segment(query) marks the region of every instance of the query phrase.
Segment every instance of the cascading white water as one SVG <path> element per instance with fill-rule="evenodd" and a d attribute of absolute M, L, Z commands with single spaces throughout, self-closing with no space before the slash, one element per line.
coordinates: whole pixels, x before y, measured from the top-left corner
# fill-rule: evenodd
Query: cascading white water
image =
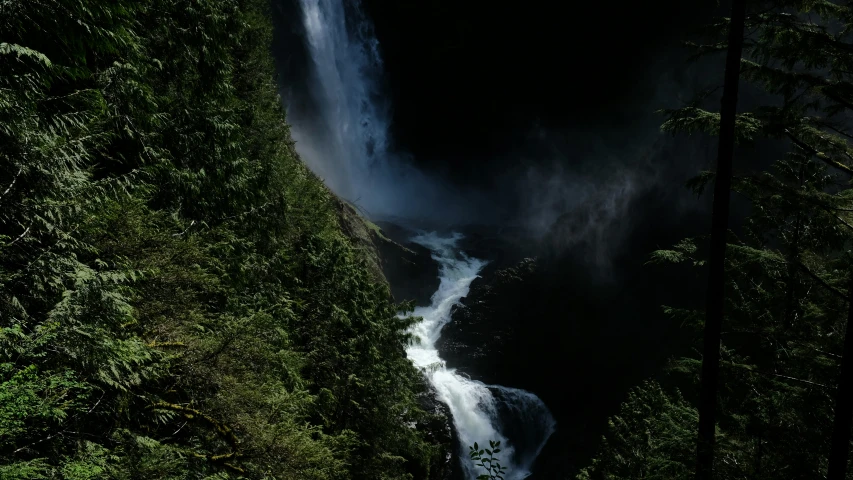
<path fill-rule="evenodd" d="M 391 120 L 389 104 L 382 90 L 383 67 L 372 25 L 361 10 L 359 0 L 298 0 L 301 9 L 305 43 L 311 62 L 308 69 L 301 75 L 307 75 L 309 88 L 299 95 L 306 95 L 312 102 L 291 102 L 298 106 L 288 109 L 288 118 L 300 157 L 339 196 L 359 206 L 373 218 L 392 217 L 427 218 L 436 216 L 435 204 L 444 206 L 439 216 L 442 221 L 463 218 L 476 210 L 480 220 L 490 213 L 476 206 L 485 202 L 479 193 L 459 190 L 416 168 L 411 161 L 411 157 L 392 148 L 389 131 Z"/>
<path fill-rule="evenodd" d="M 449 407 L 462 449 L 460 453 L 467 476 L 474 479 L 479 472 L 468 458 L 465 449 L 476 442 L 483 444 L 491 440 L 500 440 L 503 447 L 499 457 L 509 471 L 507 479 L 522 479 L 529 475 L 531 466 L 555 428 L 555 421 L 542 401 L 532 393 L 523 390 L 485 384 L 467 377 L 453 369 L 447 368 L 436 347 L 443 326 L 451 320 L 451 310 L 468 292 L 471 283 L 486 263 L 467 256 L 458 250 L 457 243 L 461 235 L 442 237 L 435 234 L 421 234 L 411 240 L 430 249 L 440 266 L 440 283 L 429 307 L 416 307 L 412 315 L 423 317 L 422 321 L 412 327 L 412 332 L 420 341 L 407 348 L 407 355 L 425 374 L 438 393 L 439 399 Z M 512 430 L 525 438 L 506 438 L 511 423 Z"/>
<path fill-rule="evenodd" d="M 384 171 L 387 158 L 387 138 L 388 112 L 375 100 L 379 94 L 377 80 L 382 67 L 375 38 L 371 35 L 368 23 L 362 17 L 357 4 L 351 5 L 350 22 L 357 29 L 347 28 L 347 13 L 343 0 L 300 0 L 306 41 L 313 63 L 313 90 L 324 124 L 323 133 L 312 130 L 306 131 L 300 118 L 291 119 L 298 148 L 309 150 L 301 152 L 311 166 L 329 185 L 336 193 L 353 201 L 376 188 L 377 172 Z"/>
<path fill-rule="evenodd" d="M 389 114 L 382 101 L 378 81 L 381 76 L 382 65 L 372 28 L 360 10 L 358 0 L 298 0 L 301 7 L 305 40 L 312 62 L 310 88 L 315 104 L 314 109 L 292 109 L 287 112 L 300 157 L 339 195 L 362 206 L 375 217 L 392 216 L 431 217 L 441 204 L 440 219 L 446 221 L 478 206 L 470 195 L 460 195 L 409 165 L 401 156 L 390 154 L 388 138 Z M 440 286 L 430 306 L 417 308 L 413 314 L 425 318 L 413 328 L 421 343 L 408 348 L 408 355 L 418 367 L 422 368 L 443 402 L 449 406 L 462 449 L 460 455 L 469 477 L 475 478 L 475 470 L 464 449 L 471 444 L 499 440 L 504 447 L 499 456 L 511 472 L 506 480 L 523 479 L 555 426 L 549 411 L 537 396 L 522 390 L 483 384 L 446 367 L 435 346 L 442 328 L 451 318 L 451 309 L 468 291 L 469 286 L 485 263 L 462 254 L 455 245 L 460 236 L 421 235 L 414 240 L 431 249 L 441 266 Z M 478 215 L 481 220 L 485 212 L 480 209 Z"/>

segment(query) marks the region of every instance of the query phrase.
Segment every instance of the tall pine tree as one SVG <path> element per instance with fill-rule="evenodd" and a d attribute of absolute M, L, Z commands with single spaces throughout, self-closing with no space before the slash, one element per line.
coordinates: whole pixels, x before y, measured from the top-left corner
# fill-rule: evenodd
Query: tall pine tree
<path fill-rule="evenodd" d="M 697 480 L 709 480 L 712 474 L 714 453 L 717 394 L 719 378 L 719 360 L 720 338 L 724 321 L 725 283 L 725 257 L 728 226 L 732 169 L 735 141 L 735 126 L 740 74 L 740 62 L 743 46 L 746 0 L 733 0 L 731 21 L 729 31 L 724 83 L 721 104 L 717 166 L 715 180 L 711 235 L 707 300 L 703 350 L 702 379 L 700 394 L 696 476 Z"/>

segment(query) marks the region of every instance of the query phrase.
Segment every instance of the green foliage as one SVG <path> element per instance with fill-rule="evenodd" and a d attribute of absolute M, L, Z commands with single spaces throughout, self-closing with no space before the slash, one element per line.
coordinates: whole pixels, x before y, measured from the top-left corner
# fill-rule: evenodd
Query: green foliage
<path fill-rule="evenodd" d="M 644 479 L 666 479 L 689 478 L 692 474 L 695 451 L 695 431 L 698 425 L 698 411 L 687 403 L 678 391 L 671 395 L 667 393 L 656 382 L 646 382 L 642 385 L 632 390 L 620 408 L 620 413 L 608 419 L 608 427 L 600 448 L 608 453 L 593 460 L 592 465 L 584 469 L 577 478 L 582 480 L 605 479 L 615 480 Z"/>
<path fill-rule="evenodd" d="M 486 473 L 477 476 L 477 480 L 503 480 L 506 473 L 506 467 L 501 465 L 496 454 L 501 452 L 500 445 L 500 441 L 489 440 L 490 448 L 482 448 L 475 442 L 473 446 L 469 446 L 469 456 L 472 461 L 477 462 L 475 465 L 484 469 Z"/>
<path fill-rule="evenodd" d="M 659 113 L 666 114 L 668 118 L 662 125 L 661 129 L 666 132 L 673 133 L 705 133 L 716 136 L 719 132 L 720 114 L 692 106 L 688 106 L 677 110 L 663 110 Z M 740 143 L 754 140 L 761 127 L 759 120 L 749 113 L 736 115 L 735 127 L 736 141 Z"/>
<path fill-rule="evenodd" d="M 721 373 L 714 472 L 717 479 L 804 479 L 825 477 L 834 399 L 847 320 L 853 237 L 853 191 L 848 180 L 853 172 L 853 149 L 847 116 L 853 107 L 853 49 L 853 12 L 848 5 L 829 1 L 777 0 L 753 3 L 747 19 L 746 42 L 742 63 L 743 79 L 764 90 L 770 100 L 738 116 L 738 141 L 771 140 L 790 150 L 764 172 L 737 172 L 732 185 L 735 193 L 750 204 L 749 216 L 736 232 L 729 233 L 726 257 L 726 301 L 721 350 Z M 665 384 L 647 383 L 631 392 L 617 415 L 613 416 L 597 456 L 578 478 L 686 478 L 693 469 L 696 415 L 692 402 L 698 387 L 701 358 L 690 356 L 671 361 Z M 707 93 L 685 108 L 666 110 L 665 131 L 716 134 L 719 115 L 709 109 L 711 95 Z M 654 251 L 648 263 L 704 269 L 707 246 L 703 238 L 683 240 L 672 248 Z M 727 18 L 707 27 L 708 39 L 690 44 L 698 56 L 726 50 Z M 700 344 L 704 313 L 692 306 L 664 307 L 666 315 L 696 333 L 696 346 Z M 713 178 L 713 172 L 703 172 L 688 185 L 699 194 Z M 737 154 L 750 155 L 747 148 Z"/>
<path fill-rule="evenodd" d="M 702 266 L 704 262 L 696 257 L 697 247 L 694 239 L 684 239 L 678 243 L 671 249 L 664 249 L 653 251 L 647 264 L 660 264 L 667 263 L 678 264 L 690 260 L 694 266 Z"/>
<path fill-rule="evenodd" d="M 153 0 L 141 2 L 90 0 L 40 0 L 29 2 L 0 2 L 0 159 L 0 478 L 135 479 L 257 478 L 261 479 L 428 478 L 441 450 L 419 427 L 427 416 L 415 402 L 424 380 L 403 354 L 410 320 L 400 320 L 386 285 L 376 282 L 364 254 L 340 231 L 333 195 L 297 158 L 277 93 L 268 48 L 272 33 L 265 0 Z"/>

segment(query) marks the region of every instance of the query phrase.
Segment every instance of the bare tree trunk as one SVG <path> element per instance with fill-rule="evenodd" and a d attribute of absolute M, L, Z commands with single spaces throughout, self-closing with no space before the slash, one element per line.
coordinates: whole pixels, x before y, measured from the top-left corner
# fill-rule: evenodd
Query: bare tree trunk
<path fill-rule="evenodd" d="M 827 480 L 844 480 L 847 472 L 851 426 L 853 426 L 853 334 L 850 330 L 851 321 L 853 321 L 853 284 L 851 284 L 848 316 L 846 330 L 843 354 L 841 362 L 841 373 L 837 388 L 833 431 L 827 478 Z"/>
<path fill-rule="evenodd" d="M 696 480 L 710 480 L 712 476 L 715 438 L 715 420 L 719 371 L 721 333 L 724 313 L 725 265 L 726 238 L 728 227 L 731 183 L 735 138 L 735 125 L 739 82 L 740 64 L 743 47 L 746 0 L 733 0 L 726 61 L 724 89 L 721 104 L 719 143 L 713 206 L 708 285 L 699 406 L 699 425 L 697 451 Z"/>

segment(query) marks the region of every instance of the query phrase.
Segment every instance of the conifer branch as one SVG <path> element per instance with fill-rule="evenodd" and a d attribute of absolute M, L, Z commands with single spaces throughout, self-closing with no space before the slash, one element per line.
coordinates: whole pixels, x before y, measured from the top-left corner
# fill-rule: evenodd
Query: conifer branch
<path fill-rule="evenodd" d="M 824 209 L 829 213 L 837 220 L 843 225 L 852 230 L 853 230 L 853 225 L 850 224 L 839 216 L 833 212 L 832 212 L 827 208 Z"/>
<path fill-rule="evenodd" d="M 27 235 L 31 228 L 31 225 L 24 230 L 24 232 L 8 244 L 6 246 L 8 247 L 13 245 L 22 239 Z"/>
<path fill-rule="evenodd" d="M 232 450 L 231 452 L 224 454 L 210 455 L 193 452 L 187 452 L 198 458 L 202 458 L 214 462 L 221 462 L 224 460 L 236 459 L 242 456 L 238 446 L 240 442 L 231 428 L 215 419 L 211 416 L 196 409 L 162 401 L 151 404 L 148 408 L 156 410 L 169 410 L 177 412 L 181 414 L 188 419 L 199 418 L 212 425 L 217 433 L 228 442 Z M 225 466 L 231 469 L 242 473 L 243 469 L 228 463 L 221 463 Z"/>
<path fill-rule="evenodd" d="M 60 432 L 53 434 L 39 440 L 33 442 L 17 449 L 12 452 L 13 456 L 36 445 L 44 442 L 61 435 L 61 434 L 65 432 Z"/>
<path fill-rule="evenodd" d="M 839 360 L 843 357 L 840 355 L 829 352 L 816 348 L 813 346 L 800 342 L 792 342 L 799 346 L 807 348 L 817 353 L 825 356 L 831 358 Z"/>
<path fill-rule="evenodd" d="M 272 204 L 272 202 L 266 202 L 261 205 L 256 207 L 252 207 L 250 210 L 240 213 L 229 216 L 220 217 L 218 220 L 227 220 L 236 218 L 240 217 L 241 218 L 245 216 L 249 215 L 265 208 Z"/>
<path fill-rule="evenodd" d="M 853 139 L 853 135 L 850 134 L 839 129 L 835 127 L 831 124 L 826 122 L 818 121 L 817 120 L 816 124 L 829 129 L 835 132 L 840 135 L 844 136 L 848 138 Z"/>
<path fill-rule="evenodd" d="M 172 236 L 176 237 L 181 236 L 187 233 L 190 229 L 196 222 L 197 221 L 193 220 L 189 223 L 191 224 L 183 231 L 179 233 L 173 234 Z"/>
<path fill-rule="evenodd" d="M 799 261 L 794 261 L 793 263 L 811 278 L 817 282 L 836 296 L 838 297 L 846 303 L 848 300 L 847 295 L 837 289 L 829 284 L 823 279 L 819 276 L 813 272 L 807 267 Z"/>
<path fill-rule="evenodd" d="M 799 382 L 818 387 L 827 390 L 831 390 L 832 388 L 826 385 L 812 381 L 798 378 L 774 373 L 769 375 L 780 378 Z"/>
<path fill-rule="evenodd" d="M 8 194 L 11 189 L 12 189 L 23 170 L 23 167 L 20 167 L 18 171 L 14 177 L 13 177 L 12 181 L 8 187 L 1 193 L 0 194 L 0 201 L 7 194 Z"/>
<path fill-rule="evenodd" d="M 182 342 L 161 342 L 153 341 L 147 344 L 148 348 L 167 347 L 186 347 L 186 344 Z"/>
<path fill-rule="evenodd" d="M 848 109 L 853 110 L 853 103 L 843 99 L 835 93 L 828 90 L 828 88 L 832 88 L 834 86 L 829 81 L 825 80 L 824 81 L 826 88 L 819 90 L 823 95 Z"/>
<path fill-rule="evenodd" d="M 853 169 L 831 158 L 823 152 L 820 152 L 812 146 L 807 144 L 793 135 L 789 129 L 785 129 L 786 136 L 796 145 L 805 151 L 815 156 L 824 162 L 833 167 L 843 171 L 846 173 L 853 175 Z M 851 157 L 848 153 L 847 157 Z"/>

